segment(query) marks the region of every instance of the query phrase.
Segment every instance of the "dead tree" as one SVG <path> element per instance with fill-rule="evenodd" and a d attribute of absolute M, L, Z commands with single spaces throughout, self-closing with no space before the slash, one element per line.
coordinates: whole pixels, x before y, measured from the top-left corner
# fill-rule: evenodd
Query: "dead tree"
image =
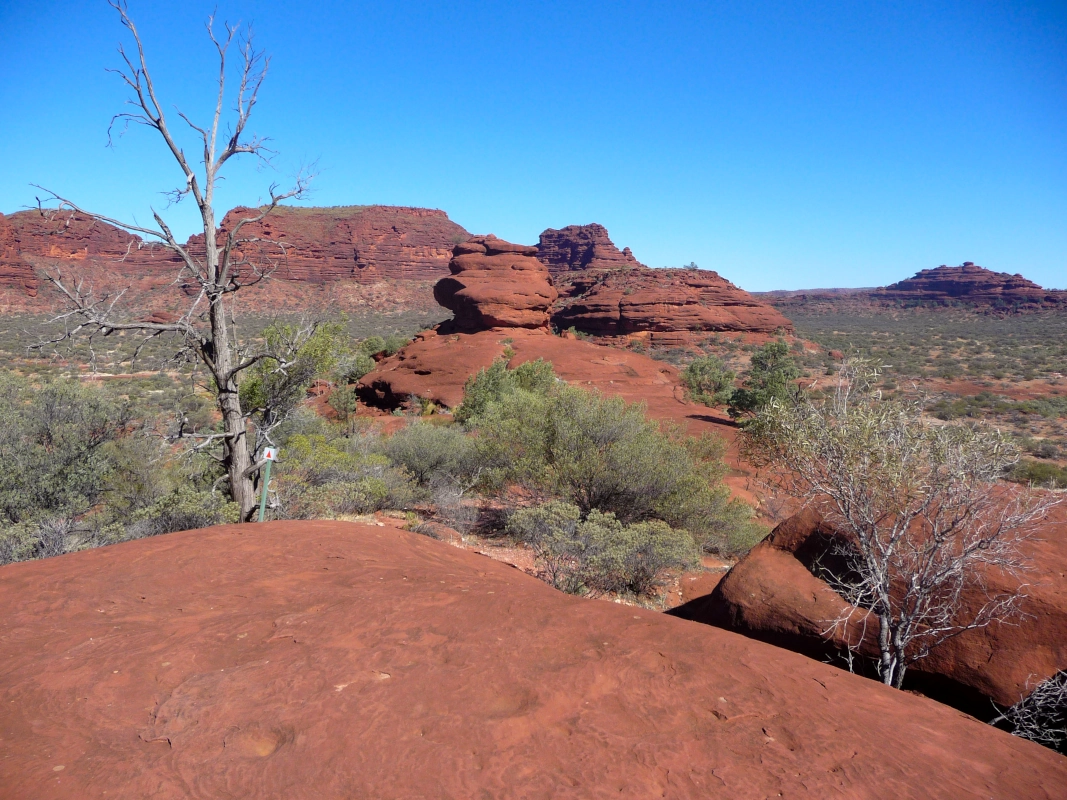
<path fill-rule="evenodd" d="M 178 337 L 185 353 L 205 367 L 222 421 L 222 431 L 211 433 L 181 433 L 196 439 L 196 449 L 213 451 L 227 474 L 230 494 L 241 510 L 242 519 L 250 519 L 255 507 L 253 448 L 248 442 L 249 416 L 239 400 L 239 376 L 265 358 L 273 358 L 278 369 L 286 369 L 287 356 L 242 348 L 237 339 L 233 315 L 233 297 L 241 288 L 262 281 L 274 271 L 285 254 L 284 245 L 242 232 L 262 220 L 286 199 L 302 197 L 311 177 L 302 172 L 287 191 L 271 184 L 268 202 L 221 233 L 217 229 L 214 193 L 223 168 L 233 158 L 247 155 L 267 163 L 273 152 L 267 148 L 267 139 L 247 133 L 248 124 L 269 66 L 269 58 L 253 47 L 251 32 L 240 37 L 236 26 L 225 25 L 225 37 L 216 36 L 213 16 L 206 27 L 217 54 L 219 66 L 214 113 L 207 126 L 199 126 L 181 111 L 174 112 L 202 144 L 202 164 L 192 162 L 180 145 L 159 97 L 146 61 L 142 40 L 123 0 L 110 0 L 137 47 L 132 57 L 120 46 L 123 66 L 116 71 L 132 94 L 126 102 L 134 109 L 114 115 L 108 137 L 116 125 L 140 124 L 157 132 L 182 172 L 182 186 L 167 193 L 172 203 L 191 197 L 199 211 L 203 229 L 203 251 L 180 243 L 156 209 L 151 209 L 156 228 L 132 224 L 87 211 L 63 196 L 46 189 L 48 203 L 59 206 L 46 212 L 56 216 L 81 214 L 143 236 L 173 252 L 182 263 L 173 290 L 182 293 L 181 282 L 198 289 L 177 321 L 140 321 L 123 316 L 123 293 L 98 296 L 82 282 L 55 269 L 45 275 L 65 299 L 68 308 L 57 318 L 68 321 L 64 331 L 53 343 L 81 336 L 106 335 L 118 331 L 136 332 L 147 339 L 167 335 Z M 238 83 L 235 95 L 227 92 L 228 55 L 235 42 L 239 51 Z M 232 111 L 225 109 L 232 95 Z"/>
<path fill-rule="evenodd" d="M 1059 499 L 1051 493 L 998 486 L 998 477 L 1018 459 L 1018 451 L 1001 432 L 977 426 L 929 424 L 924 418 L 922 402 L 884 399 L 872 388 L 879 373 L 863 362 L 852 361 L 841 368 L 835 393 L 823 402 L 800 397 L 786 405 L 777 400 L 765 407 L 745 430 L 743 448 L 748 458 L 768 473 L 777 488 L 814 506 L 842 536 L 832 553 L 835 570 L 823 569 L 821 576 L 851 605 L 840 620 L 827 620 L 828 632 L 863 631 L 859 641 L 848 643 L 856 649 L 876 641 L 878 675 L 885 684 L 900 688 L 908 668 L 946 640 L 966 631 L 1006 620 L 1016 613 L 1025 594 L 1023 575 L 1028 566 L 1025 545 L 1036 524 Z M 992 589 L 994 572 L 1008 579 Z"/>

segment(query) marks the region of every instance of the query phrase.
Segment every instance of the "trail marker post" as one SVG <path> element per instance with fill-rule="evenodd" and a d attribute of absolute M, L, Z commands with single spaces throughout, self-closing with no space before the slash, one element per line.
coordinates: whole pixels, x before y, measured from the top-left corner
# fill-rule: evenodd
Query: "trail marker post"
<path fill-rule="evenodd" d="M 271 447 L 266 447 L 263 452 L 263 457 L 265 461 L 264 468 L 263 485 L 261 491 L 258 521 L 263 523 L 265 516 L 265 511 L 270 479 L 271 467 L 272 463 L 277 460 L 277 448 Z"/>

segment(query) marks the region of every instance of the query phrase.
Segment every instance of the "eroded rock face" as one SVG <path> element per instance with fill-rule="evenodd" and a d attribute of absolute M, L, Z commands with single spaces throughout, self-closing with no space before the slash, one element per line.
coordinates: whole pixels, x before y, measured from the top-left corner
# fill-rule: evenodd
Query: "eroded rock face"
<path fill-rule="evenodd" d="M 620 251 L 611 240 L 605 227 L 596 223 L 585 225 L 570 225 L 558 230 L 550 228 L 541 233 L 536 255 L 554 273 L 577 271 L 589 269 L 611 269 L 641 266 L 628 247 Z"/>
<path fill-rule="evenodd" d="M 536 257 L 536 247 L 510 243 L 491 235 L 474 237 L 455 246 L 448 267 L 452 275 L 439 281 L 434 288 L 434 296 L 438 303 L 455 314 L 454 326 L 461 330 L 472 331 L 498 327 L 535 328 L 548 326 L 549 309 L 558 296 L 546 267 Z"/>
<path fill-rule="evenodd" d="M 68 265 L 72 267 L 102 267 L 119 275 L 134 278 L 162 275 L 178 268 L 179 261 L 171 252 L 156 244 L 147 243 L 138 236 L 106 223 L 82 215 L 65 212 L 41 213 L 35 209 L 6 216 L 0 214 L 0 285 L 23 288 L 30 295 L 36 295 L 40 281 L 35 269 Z"/>
<path fill-rule="evenodd" d="M 877 623 L 871 623 L 864 634 L 858 611 L 847 637 L 842 630 L 826 636 L 832 622 L 849 609 L 846 601 L 812 573 L 812 565 L 829 557 L 833 541 L 841 535 L 810 509 L 783 522 L 776 530 L 733 567 L 711 593 L 670 613 L 727 629 L 822 660 L 842 650 L 846 641 L 862 642 L 861 653 L 869 658 L 877 655 Z M 959 634 L 932 651 L 930 655 L 909 668 L 910 684 L 917 689 L 978 716 L 992 717 L 990 699 L 1006 707 L 1015 703 L 1041 681 L 1067 667 L 1067 587 L 1062 579 L 1067 572 L 1067 509 L 1060 509 L 1038 538 L 1028 543 L 1035 569 L 1028 575 L 1023 617 Z M 995 572 L 987 577 L 990 595 L 1014 589 L 1010 577 Z M 965 609 L 975 610 L 985 602 L 985 594 L 975 589 L 964 597 Z"/>
<path fill-rule="evenodd" d="M 963 265 L 952 267 L 943 265 L 934 269 L 922 270 L 913 277 L 875 291 L 876 296 L 890 300 L 914 300 L 938 302 L 962 301 L 979 304 L 1043 303 L 1047 301 L 1067 301 L 1067 293 L 1046 290 L 1019 274 L 998 273 L 966 261 Z"/>
<path fill-rule="evenodd" d="M 379 797 L 603 798 L 610 797 L 838 797 L 1053 798 L 1067 785 L 1067 759 L 922 698 L 898 692 L 784 650 L 644 609 L 567 596 L 513 567 L 394 527 L 330 521 L 302 521 L 229 526 L 177 533 L 0 568 L 0 700 L 3 710 L 4 757 L 0 759 L 0 795 L 13 798 L 186 797 L 322 798 Z"/>
<path fill-rule="evenodd" d="M 347 206 L 328 208 L 278 207 L 261 222 L 244 226 L 240 234 L 286 243 L 285 258 L 280 258 L 278 247 L 270 247 L 270 255 L 280 264 L 275 276 L 281 279 L 320 284 L 338 281 L 376 282 L 385 279 L 416 280 L 434 280 L 446 274 L 453 244 L 470 236 L 463 228 L 450 220 L 443 210 L 389 206 Z M 255 215 L 256 209 L 237 207 L 226 214 L 221 226 L 223 232 L 230 230 L 240 219 Z"/>
<path fill-rule="evenodd" d="M 590 334 L 604 336 L 625 335 L 644 331 L 673 332 L 725 331 L 767 333 L 793 331 L 793 324 L 777 310 L 761 302 L 712 271 L 701 270 L 634 268 L 575 277 L 570 282 L 572 299 L 552 319 L 559 328 L 573 327 Z"/>

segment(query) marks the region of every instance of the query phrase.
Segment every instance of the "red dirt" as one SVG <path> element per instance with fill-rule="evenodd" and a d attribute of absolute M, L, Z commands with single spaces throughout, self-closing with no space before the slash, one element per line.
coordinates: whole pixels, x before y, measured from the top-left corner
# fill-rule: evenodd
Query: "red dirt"
<path fill-rule="evenodd" d="M 649 611 L 569 597 L 506 565 L 389 527 L 330 521 L 220 527 L 174 534 L 0 568 L 0 708 L 0 798 L 152 797 L 156 798 L 543 797 L 771 797 L 914 798 L 1063 797 L 1067 760 L 1034 744 L 1008 736 L 924 698 L 897 692 L 780 649 Z"/>
<path fill-rule="evenodd" d="M 1028 545 L 1034 568 L 1025 578 L 1028 584 L 1023 616 L 1005 625 L 996 624 L 966 632 L 949 640 L 911 668 L 915 680 L 929 683 L 931 676 L 939 680 L 933 686 L 939 697 L 963 708 L 972 702 L 972 692 L 1006 706 L 1016 703 L 1033 686 L 1067 666 L 1067 508 L 1060 506 Z M 823 657 L 828 646 L 823 632 L 848 608 L 846 602 L 807 568 L 830 546 L 822 536 L 835 534 L 814 512 L 808 509 L 780 524 L 773 533 L 745 556 L 707 596 L 676 612 L 679 616 L 717 626 L 816 657 Z M 993 572 L 986 578 L 990 594 L 1012 590 L 1009 577 Z M 869 656 L 876 654 L 876 626 L 870 626 L 863 651 Z M 987 594 L 974 589 L 964 595 L 964 603 L 981 606 Z M 852 642 L 861 640 L 859 624 L 851 633 Z M 839 648 L 845 639 L 838 635 L 831 642 Z M 980 710 L 987 711 L 991 708 L 986 700 Z"/>

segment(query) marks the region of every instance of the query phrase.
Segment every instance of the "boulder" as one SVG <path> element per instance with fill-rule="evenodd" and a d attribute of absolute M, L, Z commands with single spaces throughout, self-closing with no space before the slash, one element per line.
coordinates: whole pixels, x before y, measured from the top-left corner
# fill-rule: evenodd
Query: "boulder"
<path fill-rule="evenodd" d="M 1067 759 L 921 697 L 898 692 L 778 648 L 645 609 L 568 596 L 504 563 L 384 524 L 301 521 L 225 526 L 166 535 L 0 568 L 0 737 L 0 796 L 7 798 L 186 797 L 325 798 L 387 797 L 600 798 L 614 797 L 1025 798 L 1060 798 L 1067 781 Z"/>
<path fill-rule="evenodd" d="M 513 244 L 490 235 L 474 237 L 455 246 L 448 267 L 452 276 L 441 279 L 434 287 L 434 297 L 441 306 L 454 312 L 454 328 L 470 331 L 499 327 L 538 328 L 548 326 L 549 309 L 558 296 L 547 269 L 536 257 L 536 247 Z"/>
<path fill-rule="evenodd" d="M 717 626 L 822 660 L 840 655 L 846 641 L 863 642 L 861 653 L 869 658 L 877 655 L 876 624 L 869 625 L 864 639 L 859 614 L 851 631 L 831 634 L 831 623 L 849 609 L 848 603 L 812 572 L 816 564 L 831 557 L 833 541 L 842 535 L 810 508 L 786 520 L 729 571 L 712 592 L 670 612 L 682 617 Z M 965 632 L 948 640 L 908 670 L 906 685 L 985 719 L 993 715 L 991 700 L 1003 706 L 1014 704 L 1039 682 L 1067 667 L 1067 511 L 1061 506 L 1028 544 L 1033 562 L 1021 618 Z M 993 571 L 986 578 L 991 593 L 1012 590 L 1011 577 Z M 964 606 L 975 609 L 985 602 L 986 594 L 976 589 L 964 594 Z"/>
<path fill-rule="evenodd" d="M 536 256 L 554 273 L 577 271 L 592 269 L 613 269 L 644 266 L 635 258 L 628 247 L 620 251 L 611 240 L 605 227 L 599 224 L 594 223 L 586 225 L 570 225 L 558 230 L 550 228 L 541 233 Z"/>
<path fill-rule="evenodd" d="M 635 268 L 576 277 L 571 280 L 570 299 L 553 317 L 553 322 L 560 328 L 574 327 L 581 331 L 600 336 L 617 336 L 647 331 L 688 333 L 719 331 L 764 333 L 793 332 L 793 324 L 778 311 L 711 271 L 704 270 Z"/>

